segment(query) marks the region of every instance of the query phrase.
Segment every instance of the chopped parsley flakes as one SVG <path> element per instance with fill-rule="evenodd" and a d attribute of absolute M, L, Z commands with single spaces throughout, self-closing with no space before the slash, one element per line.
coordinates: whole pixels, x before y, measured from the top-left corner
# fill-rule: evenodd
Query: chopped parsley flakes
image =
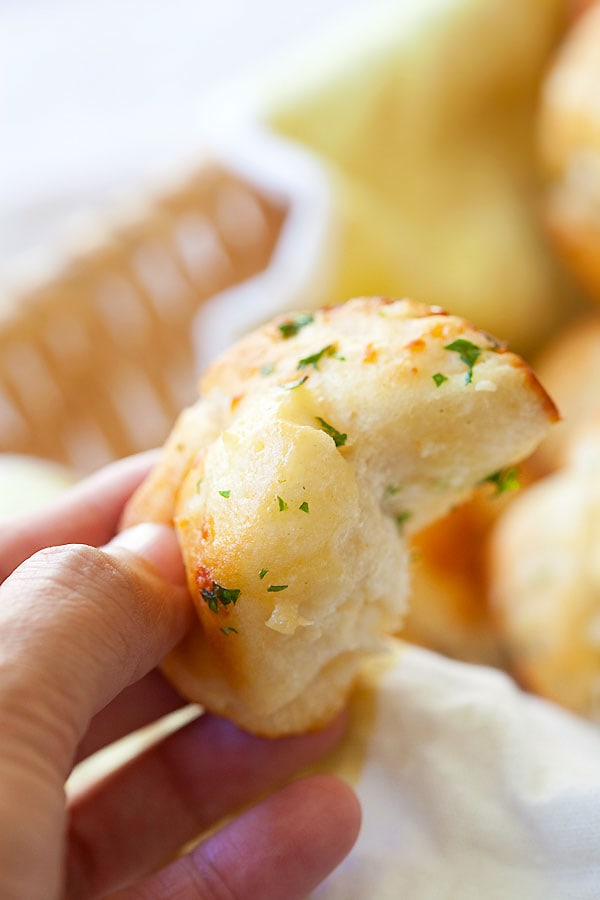
<path fill-rule="evenodd" d="M 288 390 L 292 390 L 304 384 L 308 379 L 308 375 L 304 375 L 296 381 L 285 383 L 281 385 L 282 388 Z"/>
<path fill-rule="evenodd" d="M 410 519 L 411 515 L 410 511 L 403 511 L 395 516 L 396 525 L 400 528 Z"/>
<path fill-rule="evenodd" d="M 223 497 L 227 499 L 230 497 L 231 490 L 220 490 L 218 493 Z"/>
<path fill-rule="evenodd" d="M 446 381 L 448 380 L 447 376 L 443 375 L 443 374 L 438 372 L 438 373 L 433 374 L 432 378 L 437 387 L 438 387 Z"/>
<path fill-rule="evenodd" d="M 300 504 L 299 509 L 305 513 L 309 513 L 309 505 L 307 501 L 305 501 Z"/>
<path fill-rule="evenodd" d="M 496 496 L 508 491 L 518 490 L 520 486 L 518 469 L 514 467 L 500 470 L 484 478 L 482 483 L 490 483 L 496 487 Z"/>
<path fill-rule="evenodd" d="M 227 636 L 231 633 L 238 634 L 238 632 L 235 628 L 231 626 L 226 626 L 228 627 L 222 627 L 219 629 L 223 634 Z"/>
<path fill-rule="evenodd" d="M 337 349 L 337 345 L 334 343 L 326 346 L 316 353 L 308 356 L 300 360 L 297 367 L 299 369 L 305 368 L 311 365 L 316 369 L 318 369 L 318 365 L 322 358 L 328 356 L 335 356 Z"/>
<path fill-rule="evenodd" d="M 450 344 L 445 346 L 445 349 L 458 353 L 461 360 L 468 366 L 468 370 L 465 383 L 468 384 L 472 381 L 473 367 L 481 355 L 482 349 L 466 339 L 458 339 Z"/>
<path fill-rule="evenodd" d="M 258 575 L 259 579 L 261 579 L 262 580 L 268 572 L 268 570 L 264 568 L 262 569 L 261 569 Z"/>
<path fill-rule="evenodd" d="M 277 499 L 280 512 L 288 509 L 288 504 L 278 495 L 277 494 Z"/>
<path fill-rule="evenodd" d="M 268 589 L 267 587 L 267 592 L 279 592 L 284 590 L 288 588 L 290 586 L 286 585 L 269 585 Z"/>
<path fill-rule="evenodd" d="M 315 421 L 319 422 L 321 429 L 333 439 L 336 446 L 339 447 L 345 445 L 347 438 L 347 434 L 338 431 L 321 417 L 317 416 Z"/>
<path fill-rule="evenodd" d="M 293 319 L 286 320 L 279 325 L 278 328 L 283 339 L 288 339 L 294 336 L 304 327 L 313 322 L 314 318 L 311 314 L 300 314 Z"/>
<path fill-rule="evenodd" d="M 206 588 L 201 591 L 202 596 L 212 612 L 218 613 L 218 604 L 220 603 L 224 606 L 231 604 L 236 604 L 240 594 L 240 589 L 229 589 L 224 587 L 213 581 L 211 589 Z"/>

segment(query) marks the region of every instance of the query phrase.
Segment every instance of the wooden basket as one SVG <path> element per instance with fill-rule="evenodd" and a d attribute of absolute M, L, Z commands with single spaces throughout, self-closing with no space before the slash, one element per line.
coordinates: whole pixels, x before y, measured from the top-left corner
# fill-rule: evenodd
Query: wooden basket
<path fill-rule="evenodd" d="M 0 303 L 3 315 L 0 325 L 0 452 L 26 453 L 57 460 L 84 474 L 113 459 L 162 443 L 178 411 L 195 397 L 195 372 L 190 330 L 195 314 L 206 299 L 264 270 L 273 254 L 286 214 L 285 206 L 223 167 L 208 163 L 180 188 L 160 197 L 143 210 L 94 237 L 91 246 L 75 252 L 56 274 L 18 291 Z"/>

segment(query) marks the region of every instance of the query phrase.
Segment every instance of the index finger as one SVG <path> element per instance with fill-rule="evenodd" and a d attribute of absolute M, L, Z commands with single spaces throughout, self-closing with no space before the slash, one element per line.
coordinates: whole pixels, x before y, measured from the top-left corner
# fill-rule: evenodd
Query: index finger
<path fill-rule="evenodd" d="M 146 475 L 154 462 L 157 454 L 154 450 L 126 458 L 110 465 L 84 480 L 38 512 L 6 518 L 1 523 L 0 546 L 0 584 L 24 561 L 36 552 L 46 547 L 75 543 L 100 546 L 109 541 L 116 531 L 123 508 L 127 500 Z"/>
<path fill-rule="evenodd" d="M 4 728 L 2 754 L 10 747 L 10 740 L 59 761 L 61 771 L 68 771 L 74 751 L 91 719 L 125 688 L 139 680 L 158 664 L 189 628 L 194 610 L 186 587 L 182 561 L 174 532 L 165 525 L 140 525 L 126 531 L 101 549 L 75 544 L 50 548 L 33 555 L 0 586 L 0 655 L 3 659 L 0 710 Z"/>

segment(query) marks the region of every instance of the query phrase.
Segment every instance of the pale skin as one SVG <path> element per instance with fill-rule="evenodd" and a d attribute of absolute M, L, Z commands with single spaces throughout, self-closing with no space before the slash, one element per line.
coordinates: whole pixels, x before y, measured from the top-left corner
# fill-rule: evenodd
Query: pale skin
<path fill-rule="evenodd" d="M 156 665 L 184 634 L 194 616 L 174 533 L 166 526 L 139 526 L 115 538 L 122 507 L 149 467 L 148 456 L 124 461 L 87 480 L 42 513 L 1 523 L 0 542 L 0 896 L 5 900 L 116 897 L 125 900 L 259 897 L 263 900 L 304 898 L 348 854 L 357 836 L 360 819 L 359 805 L 351 789 L 334 776 L 313 776 L 278 786 L 335 745 L 343 729 L 340 721 L 320 733 L 272 741 L 245 734 L 226 721 L 208 715 L 195 720 L 109 776 L 67 800 L 64 785 L 74 763 L 116 739 L 182 706 L 185 702 L 163 678 Z M 184 844 L 244 806 L 244 810 L 185 855 L 175 855 Z"/>

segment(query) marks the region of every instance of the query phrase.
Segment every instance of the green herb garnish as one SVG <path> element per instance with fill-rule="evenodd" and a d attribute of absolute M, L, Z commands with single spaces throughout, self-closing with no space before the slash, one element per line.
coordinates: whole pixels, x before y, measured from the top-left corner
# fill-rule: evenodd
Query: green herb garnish
<path fill-rule="evenodd" d="M 410 519 L 411 515 L 410 511 L 403 511 L 395 516 L 396 525 L 400 528 Z"/>
<path fill-rule="evenodd" d="M 230 490 L 220 490 L 218 493 L 223 497 L 227 499 L 230 497 Z"/>
<path fill-rule="evenodd" d="M 308 502 L 304 501 L 304 502 L 300 504 L 299 509 L 305 513 L 309 513 L 309 506 Z"/>
<path fill-rule="evenodd" d="M 238 632 L 235 628 L 231 626 L 226 626 L 228 627 L 222 627 L 219 629 L 224 635 L 228 635 L 231 633 L 238 634 Z"/>
<path fill-rule="evenodd" d="M 286 320 L 278 326 L 280 332 L 283 339 L 288 339 L 294 336 L 303 328 L 313 322 L 313 316 L 309 314 L 300 314 L 293 319 Z"/>
<path fill-rule="evenodd" d="M 196 485 L 196 491 L 199 492 L 203 479 L 201 478 L 197 480 Z"/>
<path fill-rule="evenodd" d="M 267 592 L 279 592 L 284 590 L 288 588 L 288 585 L 269 585 L 268 589 L 267 587 Z"/>
<path fill-rule="evenodd" d="M 320 423 L 321 429 L 331 437 L 337 447 L 345 445 L 347 438 L 347 434 L 338 431 L 321 417 L 317 416 L 316 420 Z"/>
<path fill-rule="evenodd" d="M 316 369 L 318 369 L 318 365 L 322 358 L 326 356 L 335 356 L 337 349 L 337 344 L 329 344 L 316 353 L 308 356 L 300 360 L 297 367 L 299 369 L 305 368 L 311 365 Z"/>
<path fill-rule="evenodd" d="M 262 580 L 268 572 L 268 570 L 264 568 L 262 569 L 261 569 L 258 575 L 259 579 L 261 579 Z"/>
<path fill-rule="evenodd" d="M 304 384 L 308 379 L 308 375 L 305 375 L 293 382 L 285 383 L 281 385 L 282 388 L 288 390 L 292 390 Z"/>
<path fill-rule="evenodd" d="M 213 613 L 217 613 L 219 601 L 224 607 L 230 604 L 236 605 L 240 593 L 240 589 L 227 589 L 213 581 L 211 589 L 206 588 L 201 591 L 201 595 Z"/>
<path fill-rule="evenodd" d="M 468 370 L 465 383 L 468 384 L 472 381 L 473 367 L 481 355 L 482 349 L 466 339 L 458 339 L 450 344 L 445 346 L 445 349 L 458 353 L 461 360 L 468 366 Z"/>
<path fill-rule="evenodd" d="M 277 498 L 279 509 L 279 511 L 283 511 L 287 509 L 288 509 L 288 504 L 278 495 L 277 494 Z"/>
<path fill-rule="evenodd" d="M 447 376 L 443 375 L 443 374 L 438 372 L 433 375 L 432 378 L 437 387 L 438 387 L 443 383 L 448 380 Z"/>
<path fill-rule="evenodd" d="M 390 485 L 385 488 L 385 496 L 389 497 L 394 496 L 399 493 L 403 489 L 399 486 Z"/>
<path fill-rule="evenodd" d="M 483 479 L 482 483 L 488 483 L 493 484 L 496 488 L 496 496 L 508 491 L 518 490 L 520 486 L 519 479 L 519 473 L 518 469 L 514 467 L 500 470 L 490 475 Z"/>

